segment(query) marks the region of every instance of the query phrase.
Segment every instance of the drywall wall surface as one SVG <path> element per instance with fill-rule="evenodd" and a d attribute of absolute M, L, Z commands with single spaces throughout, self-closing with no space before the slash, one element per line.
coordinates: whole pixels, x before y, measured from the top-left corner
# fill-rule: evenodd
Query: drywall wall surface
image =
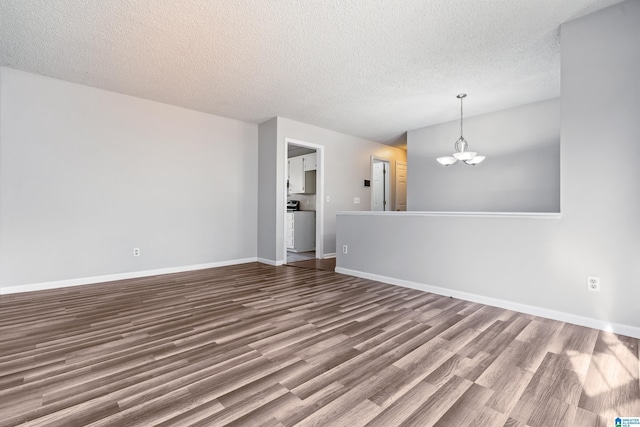
<path fill-rule="evenodd" d="M 276 192 L 277 170 L 277 118 L 274 118 L 259 124 L 259 134 L 258 151 L 259 155 L 258 178 L 258 258 L 274 261 L 276 260 L 276 234 L 274 228 L 276 222 L 277 208 Z"/>
<path fill-rule="evenodd" d="M 364 187 L 364 180 L 371 180 L 371 155 L 390 161 L 392 194 L 391 203 L 395 207 L 394 183 L 395 177 L 395 161 L 406 161 L 406 154 L 404 150 L 284 118 L 278 117 L 278 145 L 282 150 L 286 146 L 285 137 L 324 146 L 324 242 L 324 254 L 336 253 L 336 211 L 371 211 L 371 187 Z M 285 184 L 284 169 L 279 169 L 278 174 L 279 178 L 277 194 L 285 195 Z M 277 236 L 283 236 L 284 218 L 284 209 L 279 211 L 277 223 L 280 228 Z M 284 246 L 280 240 L 277 245 L 278 259 L 284 259 Z M 360 203 L 354 203 L 354 198 L 360 198 Z"/>
<path fill-rule="evenodd" d="M 246 123 L 79 85 L 7 68 L 0 68 L 1 103 L 0 108 L 0 256 L 1 262 L 0 281 L 3 287 L 202 264 L 257 257 L 257 199 L 258 125 Z M 141 256 L 134 257 L 132 248 L 140 248 Z"/>
<path fill-rule="evenodd" d="M 409 131 L 407 136 L 409 163 L 408 180 L 416 184 L 408 186 L 408 210 L 426 211 L 503 212 L 560 212 L 560 99 L 556 98 L 510 109 L 464 119 L 464 135 L 469 144 L 469 150 L 486 156 L 485 162 L 475 166 L 466 165 L 461 162 L 445 168 L 436 161 L 436 157 L 449 156 L 454 152 L 454 144 L 460 135 L 460 121 L 455 121 Z M 470 104 L 474 98 L 470 95 L 465 102 Z"/>
<path fill-rule="evenodd" d="M 414 212 L 412 216 L 337 216 L 337 246 L 347 244 L 349 249 L 346 255 L 338 251 L 337 262 L 338 267 L 534 306 L 611 323 L 640 327 L 637 303 L 640 298 L 640 167 L 640 66 L 640 2 L 624 2 L 562 25 L 561 168 L 561 218 L 421 216 Z M 413 173 L 409 178 L 410 200 L 414 207 L 420 204 L 414 198 L 422 192 L 411 187 L 423 185 Z M 588 275 L 601 277 L 600 293 L 587 291 L 586 280 Z M 421 164 L 415 160 L 409 141 L 409 171 Z"/>
<path fill-rule="evenodd" d="M 594 311 L 607 310 L 607 315 L 626 318 L 640 326 L 639 310 L 630 301 L 640 301 L 640 180 L 640 35 L 640 1 L 627 1 L 563 25 L 561 30 L 562 44 L 562 117 L 561 149 L 562 215 L 566 222 L 560 242 L 566 254 L 567 269 L 587 272 L 602 277 L 603 283 L 599 304 L 593 307 Z"/>
<path fill-rule="evenodd" d="M 561 229 L 561 219 L 535 218 L 495 218 L 479 217 L 421 216 L 417 211 L 386 215 L 338 215 L 337 246 L 348 245 L 348 255 L 338 251 L 337 266 L 348 269 L 476 294 L 562 310 L 569 310 L 564 304 L 574 292 L 589 298 L 584 280 L 577 281 L 575 287 L 560 285 L 556 280 L 562 269 L 562 260 L 552 244 L 554 235 Z M 555 295 L 550 301 L 548 295 Z"/>

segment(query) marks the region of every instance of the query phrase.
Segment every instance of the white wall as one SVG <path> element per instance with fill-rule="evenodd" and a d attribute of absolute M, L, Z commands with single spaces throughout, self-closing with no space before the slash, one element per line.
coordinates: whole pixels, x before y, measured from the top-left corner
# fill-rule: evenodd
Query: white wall
<path fill-rule="evenodd" d="M 0 281 L 2 287 L 218 262 L 256 257 L 257 227 L 257 125 L 228 119 L 66 82 L 7 68 L 0 68 L 0 256 L 1 260 Z M 141 249 L 141 257 L 131 256 L 134 246 Z"/>
<path fill-rule="evenodd" d="M 459 120 L 410 131 L 407 135 L 409 160 L 408 181 L 422 185 L 408 185 L 408 210 L 421 211 L 520 212 L 560 212 L 560 99 L 556 98 L 523 106 L 464 119 L 464 133 L 469 145 L 469 150 L 487 156 L 484 162 L 474 167 L 459 163 L 446 168 L 436 162 L 436 158 L 454 153 L 453 146 L 460 134 Z"/>
<path fill-rule="evenodd" d="M 640 294 L 640 145 L 640 2 L 628 1 L 562 25 L 561 168 L 561 219 L 420 216 L 417 212 L 393 216 L 338 216 L 338 246 L 349 244 L 349 255 L 338 254 L 338 267 L 527 305 L 595 320 L 605 327 L 610 323 L 629 326 L 618 330 L 640 337 L 640 318 L 637 305 Z M 596 293 L 586 291 L 586 275 L 601 276 L 602 292 Z M 416 167 L 412 162 L 412 150 L 409 146 L 409 168 Z M 409 188 L 418 184 L 414 177 L 408 181 Z M 371 230 L 381 230 L 382 234 L 373 238 Z M 384 240 L 386 245 L 374 245 L 376 239 Z"/>
<path fill-rule="evenodd" d="M 288 138 L 324 146 L 324 181 L 324 254 L 335 253 L 335 212 L 347 210 L 370 210 L 370 187 L 364 187 L 364 179 L 370 179 L 370 161 L 371 155 L 391 160 L 392 171 L 391 183 L 395 176 L 395 160 L 406 161 L 406 152 L 400 149 L 284 118 L 277 117 L 277 141 L 272 141 L 272 132 L 267 132 L 267 127 L 271 128 L 271 121 L 260 124 L 260 130 L 260 218 L 261 227 L 259 234 L 259 257 L 277 263 L 284 261 L 284 214 L 285 198 L 284 151 L 286 147 L 285 139 Z M 276 202 L 276 213 L 272 212 L 271 201 L 262 200 L 271 196 Z M 276 155 L 276 177 L 273 176 L 273 164 L 272 157 Z M 354 197 L 360 197 L 360 204 L 354 204 Z M 326 202 L 326 196 L 330 196 L 330 202 Z"/>

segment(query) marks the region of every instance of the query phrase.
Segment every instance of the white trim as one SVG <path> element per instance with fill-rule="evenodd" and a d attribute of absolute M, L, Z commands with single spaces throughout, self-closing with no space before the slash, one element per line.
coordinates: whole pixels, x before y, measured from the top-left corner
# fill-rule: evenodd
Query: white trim
<path fill-rule="evenodd" d="M 325 255 L 324 253 L 323 259 L 329 259 L 336 258 L 336 253 L 326 253 Z"/>
<path fill-rule="evenodd" d="M 63 280 L 37 283 L 0 288 L 0 295 L 44 290 L 101 283 L 122 280 L 169 274 L 198 270 L 233 265 L 255 262 L 259 259 L 254 257 L 202 264 L 166 268 L 151 270 L 130 272 Z"/>
<path fill-rule="evenodd" d="M 280 266 L 284 264 L 284 262 L 285 261 L 281 260 L 276 261 L 263 258 L 257 258 L 257 262 L 273 266 Z"/>
<path fill-rule="evenodd" d="M 513 212 L 441 212 L 419 211 L 340 211 L 335 215 L 346 216 L 406 216 L 429 217 L 477 217 L 500 218 L 536 218 L 557 219 L 561 219 L 561 213 Z"/>
<path fill-rule="evenodd" d="M 340 267 L 336 267 L 334 272 L 343 274 L 377 281 L 436 294 L 501 308 L 569 323 L 619 334 L 635 338 L 640 338 L 640 327 L 610 322 L 604 320 L 591 318 L 544 308 L 465 292 L 384 276 Z"/>

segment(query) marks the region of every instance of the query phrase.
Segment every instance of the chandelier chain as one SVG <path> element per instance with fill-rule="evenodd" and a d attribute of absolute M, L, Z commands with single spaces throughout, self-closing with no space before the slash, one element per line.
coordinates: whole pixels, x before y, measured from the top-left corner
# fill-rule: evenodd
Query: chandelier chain
<path fill-rule="evenodd" d="M 460 111 L 461 109 L 461 119 L 460 128 L 461 138 L 463 138 L 463 99 L 461 96 L 460 100 L 461 104 Z"/>

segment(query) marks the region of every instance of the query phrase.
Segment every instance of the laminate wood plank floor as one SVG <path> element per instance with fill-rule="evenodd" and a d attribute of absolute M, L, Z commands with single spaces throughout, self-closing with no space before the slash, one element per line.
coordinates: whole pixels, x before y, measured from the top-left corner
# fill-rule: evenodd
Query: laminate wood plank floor
<path fill-rule="evenodd" d="M 616 416 L 640 416 L 639 356 L 637 339 L 326 271 L 253 263 L 198 271 L 52 290 L 0 296 L 0 426 L 295 426 L 552 426 L 611 427 Z"/>

